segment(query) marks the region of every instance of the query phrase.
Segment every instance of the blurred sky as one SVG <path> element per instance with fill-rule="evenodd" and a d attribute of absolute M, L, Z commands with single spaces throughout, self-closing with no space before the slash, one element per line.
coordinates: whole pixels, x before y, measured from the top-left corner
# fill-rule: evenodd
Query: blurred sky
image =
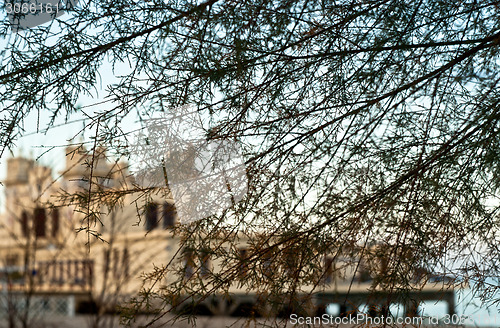
<path fill-rule="evenodd" d="M 96 84 L 97 92 L 91 97 L 82 95 L 76 104 L 82 107 L 81 112 L 72 114 L 66 122 L 65 113 L 57 118 L 53 127 L 46 129 L 50 119 L 50 113 L 33 110 L 25 119 L 21 127 L 24 131 L 22 137 L 16 139 L 11 151 L 5 150 L 0 160 L 0 181 L 6 180 L 7 172 L 6 160 L 16 155 L 34 159 L 40 164 L 53 168 L 53 176 L 57 177 L 57 173 L 64 169 L 65 157 L 65 148 L 69 143 L 90 142 L 95 133 L 95 129 L 86 128 L 85 125 L 89 123 L 88 117 L 97 112 L 112 108 L 114 104 L 110 102 L 103 102 L 106 98 L 106 87 L 110 84 L 117 83 L 119 79 L 112 70 L 111 65 L 105 61 L 100 70 L 101 79 Z M 122 127 L 129 131 L 138 127 L 135 116 L 131 113 L 127 120 L 123 122 Z M 4 187 L 0 185 L 0 212 L 4 212 Z M 119 72 L 123 73 L 127 71 L 127 67 L 121 66 Z M 0 48 L 5 46 L 5 40 L 0 40 Z"/>

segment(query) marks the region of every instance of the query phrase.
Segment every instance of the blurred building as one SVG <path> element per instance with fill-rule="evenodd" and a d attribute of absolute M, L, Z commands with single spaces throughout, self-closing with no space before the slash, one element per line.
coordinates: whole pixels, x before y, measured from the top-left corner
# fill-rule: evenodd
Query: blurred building
<path fill-rule="evenodd" d="M 183 274 L 187 280 L 196 275 L 199 280 L 223 269 L 220 260 L 204 256 L 190 256 L 188 251 L 182 249 L 180 238 L 172 233 L 172 229 L 178 223 L 172 199 L 156 197 L 146 199 L 138 197 L 138 193 L 126 193 L 135 185 L 123 162 L 109 160 L 101 147 L 92 153 L 81 147 L 67 147 L 65 169 L 54 177 L 51 169 L 38 164 L 31 159 L 19 157 L 7 159 L 7 176 L 5 180 L 6 210 L 1 219 L 0 232 L 0 294 L 5 305 L 9 298 L 19 300 L 32 298 L 41 311 L 71 315 L 77 312 L 94 312 L 97 307 L 110 309 L 138 293 L 142 286 L 141 274 L 153 271 L 158 266 L 168 263 L 175 256 L 179 265 L 184 267 Z M 360 304 L 380 304 L 379 311 L 388 311 L 381 306 L 390 298 L 397 299 L 383 285 L 377 283 L 377 274 L 384 275 L 384 261 L 369 263 L 361 258 L 353 260 L 357 255 L 354 249 L 350 254 L 334 255 L 318 255 L 323 266 L 318 285 L 307 287 L 301 291 L 311 311 L 324 311 L 328 304 L 336 303 L 340 305 L 339 315 L 356 310 Z M 256 293 L 243 287 L 236 281 L 229 287 L 230 299 L 221 294 L 199 299 L 198 309 L 214 314 L 249 314 L 257 308 L 264 314 L 266 310 L 271 314 L 294 312 L 297 308 L 270 309 Z M 415 286 L 420 286 L 407 299 L 422 300 L 444 299 L 448 302 L 450 314 L 454 313 L 454 289 L 444 290 L 446 279 L 433 279 L 425 272 L 415 272 Z M 285 251 L 278 254 L 266 253 L 261 261 L 264 268 L 262 273 L 290 275 L 297 264 L 293 262 L 294 255 Z M 251 248 L 245 235 L 236 233 L 239 261 L 238 274 L 243 276 L 256 268 L 244 264 Z M 408 314 L 416 314 L 418 303 L 407 303 L 404 310 Z M 99 209 L 90 197 L 99 197 Z M 168 277 L 158 285 L 174 279 Z M 278 267 L 273 261 L 285 263 Z"/>

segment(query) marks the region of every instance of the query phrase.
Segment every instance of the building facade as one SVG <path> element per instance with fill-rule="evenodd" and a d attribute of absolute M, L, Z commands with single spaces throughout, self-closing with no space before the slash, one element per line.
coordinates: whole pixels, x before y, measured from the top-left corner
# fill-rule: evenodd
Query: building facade
<path fill-rule="evenodd" d="M 20 157 L 7 159 L 7 177 L 4 182 L 6 204 L 0 227 L 0 272 L 1 276 L 0 295 L 6 299 L 31 298 L 40 299 L 41 309 L 52 299 L 67 297 L 63 312 L 69 315 L 79 312 L 94 312 L 98 309 L 109 311 L 136 295 L 144 288 L 158 288 L 179 280 L 178 276 L 166 275 L 152 287 L 142 282 L 144 275 L 174 261 L 186 282 L 194 276 L 207 282 L 207 286 L 213 285 L 212 274 L 223 271 L 225 263 L 209 254 L 193 256 L 183 245 L 183 239 L 172 231 L 178 224 L 174 204 L 170 198 L 157 196 L 141 198 L 140 193 L 127 191 L 138 187 L 127 173 L 124 162 L 110 161 L 102 147 L 91 153 L 82 147 L 67 147 L 66 168 L 55 176 L 51 169 L 40 165 L 30 159 Z M 324 311 L 328 303 L 340 304 L 341 312 L 356 311 L 360 304 L 384 304 L 391 292 L 376 284 L 373 273 L 384 269 L 363 268 L 362 262 L 336 255 L 318 254 L 323 264 L 320 274 L 321 286 L 307 286 L 301 291 L 310 312 Z M 272 309 L 251 289 L 245 288 L 235 280 L 228 288 L 230 298 L 215 293 L 208 298 L 200 296 L 196 303 L 211 314 L 250 314 L 247 309 L 258 309 L 261 315 L 275 315 L 284 311 L 283 307 Z M 450 314 L 454 313 L 454 289 L 443 291 L 445 280 L 434 283 L 424 283 L 409 298 L 417 300 L 444 299 L 448 302 Z M 236 231 L 232 245 L 237 249 L 238 275 L 245 276 L 252 267 L 244 265 L 250 251 L 249 239 Z M 279 257 L 293 258 L 294 254 L 277 251 L 276 254 L 267 253 L 263 255 L 263 275 L 280 270 L 283 275 L 294 268 L 274 268 L 272 262 Z M 405 304 L 405 313 L 416 315 L 418 304 Z M 94 202 L 91 197 L 99 197 L 100 202 Z M 191 293 L 190 302 L 197 296 Z"/>

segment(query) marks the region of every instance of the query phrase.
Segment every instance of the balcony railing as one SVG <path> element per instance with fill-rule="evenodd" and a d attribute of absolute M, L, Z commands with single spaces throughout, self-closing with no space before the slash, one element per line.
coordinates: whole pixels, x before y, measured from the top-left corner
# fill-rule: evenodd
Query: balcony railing
<path fill-rule="evenodd" d="M 13 270 L 12 267 L 0 269 L 2 272 L 2 277 L 1 279 L 3 283 L 0 287 L 2 289 L 7 288 L 13 290 L 24 290 L 28 288 L 32 288 L 38 291 L 50 292 L 53 291 L 74 291 L 88 290 L 92 285 L 94 273 L 94 260 L 56 260 L 52 261 L 41 261 L 37 262 L 34 268 L 29 270 L 28 274 L 23 267 L 14 267 L 18 269 Z M 29 277 L 32 284 L 27 281 Z"/>

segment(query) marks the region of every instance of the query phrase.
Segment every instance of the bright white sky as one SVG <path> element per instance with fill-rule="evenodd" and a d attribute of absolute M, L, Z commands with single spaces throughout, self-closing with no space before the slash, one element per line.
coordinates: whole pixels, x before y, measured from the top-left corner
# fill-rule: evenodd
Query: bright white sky
<path fill-rule="evenodd" d="M 13 149 L 13 154 L 7 150 L 0 159 L 0 182 L 6 178 L 7 170 L 6 163 L 8 158 L 15 156 L 22 156 L 35 159 L 41 164 L 53 168 L 53 174 L 55 178 L 57 173 L 64 169 L 65 159 L 65 146 L 72 142 L 89 141 L 96 131 L 93 129 L 84 129 L 84 125 L 90 121 L 88 120 L 84 121 L 85 117 L 83 113 L 74 113 L 66 123 L 63 115 L 56 120 L 54 127 L 45 132 L 44 131 L 49 121 L 49 113 L 39 112 L 35 110 L 24 120 L 23 127 L 25 131 L 23 136 L 15 141 Z M 111 69 L 111 64 L 104 64 L 100 71 L 101 79 L 97 86 L 99 93 L 92 98 L 87 96 L 81 97 L 77 104 L 83 107 L 83 111 L 91 116 L 93 112 L 101 111 L 109 108 L 114 105 L 112 103 L 98 104 L 104 100 L 106 93 L 106 86 L 118 81 Z M 129 119 L 122 125 L 125 130 L 131 130 L 137 128 L 136 118 L 130 115 Z M 2 213 L 4 208 L 4 188 L 0 185 L 0 213 Z M 0 39 L 0 48 L 5 45 L 4 41 Z M 43 132 L 37 132 L 37 123 L 38 119 L 40 130 Z M 122 73 L 126 72 L 126 68 L 117 70 Z M 75 135 L 78 135 L 74 140 Z"/>

